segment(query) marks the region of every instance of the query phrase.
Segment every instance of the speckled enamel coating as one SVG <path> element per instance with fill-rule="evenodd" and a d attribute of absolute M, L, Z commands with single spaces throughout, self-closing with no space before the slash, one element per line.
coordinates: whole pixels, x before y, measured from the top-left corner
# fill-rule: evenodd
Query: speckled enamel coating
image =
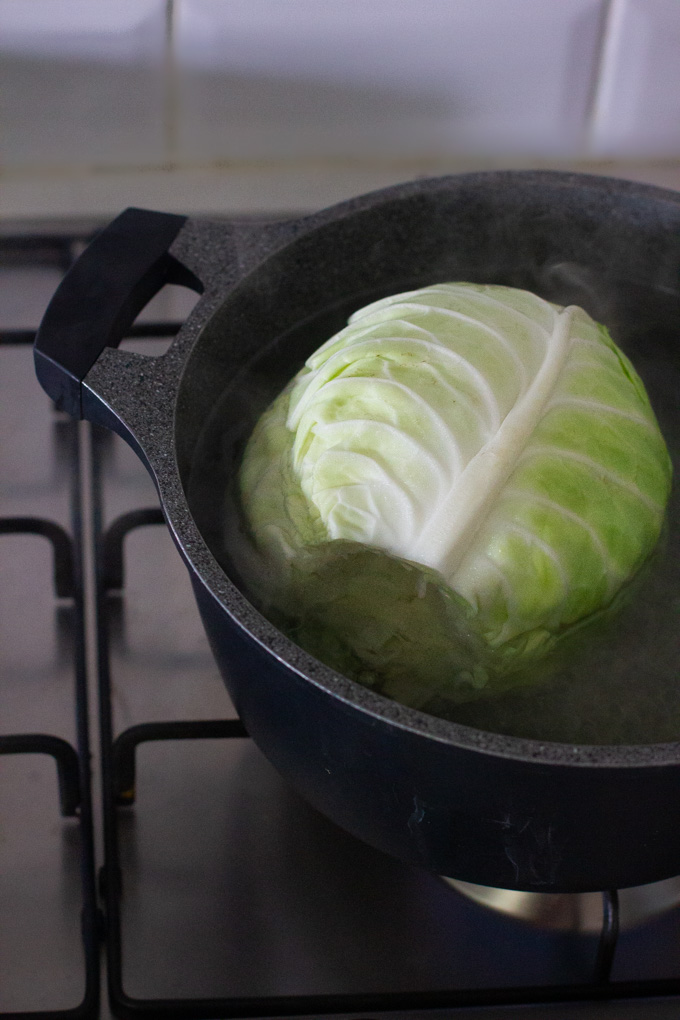
<path fill-rule="evenodd" d="M 622 181 L 568 174 L 504 172 L 419 181 L 365 196 L 299 221 L 260 225 L 187 220 L 170 252 L 203 282 L 203 296 L 166 355 L 154 359 L 107 348 L 83 383 L 85 415 L 117 430 L 139 451 L 156 481 L 170 530 L 191 572 L 200 602 L 235 622 L 252 647 L 261 646 L 278 670 L 343 704 L 382 734 L 401 730 L 405 743 L 434 742 L 441 750 L 456 749 L 467 759 L 512 764 L 519 784 L 525 775 L 556 777 L 556 790 L 578 772 L 585 773 L 570 796 L 587 797 L 587 777 L 596 775 L 614 788 L 619 775 L 653 773 L 680 794 L 680 744 L 622 747 L 570 745 L 518 739 L 475 730 L 405 708 L 332 672 L 291 642 L 256 611 L 226 575 L 201 536 L 184 491 L 193 452 L 202 424 L 225 384 L 257 351 L 263 330 L 273 337 L 323 303 L 361 292 L 368 278 L 374 291 L 395 292 L 416 281 L 439 279 L 477 279 L 550 292 L 549 268 L 557 260 L 589 265 L 595 273 L 607 274 L 610 251 L 617 251 L 617 274 L 640 276 L 640 266 L 652 265 L 658 287 L 676 288 L 680 261 L 680 195 Z M 552 865 L 536 878 L 518 871 L 505 881 L 510 887 L 554 889 L 596 888 L 601 878 L 561 879 Z M 634 881 L 650 881 L 672 872 L 666 859 L 649 867 L 633 862 Z M 457 875 L 468 880 L 502 883 L 504 876 L 491 870 Z M 348 822 L 347 827 L 392 852 L 392 845 Z M 411 856 L 430 866 L 441 867 L 416 848 Z M 328 812 L 345 825 L 342 807 Z M 323 795 L 303 790 L 314 803 Z M 552 225 L 547 234 L 539 227 L 543 219 Z M 539 831 L 551 831 L 544 818 Z"/>

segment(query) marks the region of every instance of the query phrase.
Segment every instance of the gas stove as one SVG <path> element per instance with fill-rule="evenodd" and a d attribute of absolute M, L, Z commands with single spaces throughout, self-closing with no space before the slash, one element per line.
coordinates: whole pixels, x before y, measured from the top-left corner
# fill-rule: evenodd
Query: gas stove
<path fill-rule="evenodd" d="M 558 928 L 490 910 L 440 878 L 385 857 L 337 828 L 305 804 L 282 780 L 250 740 L 234 711 L 207 645 L 185 570 L 165 528 L 153 485 L 137 458 L 118 437 L 56 413 L 35 379 L 30 342 L 57 282 L 91 235 L 96 224 L 6 226 L 0 248 L 0 1017 L 229 1017 L 571 1017 L 676 1017 L 680 1008 L 680 909 L 674 908 L 618 932 L 618 896 L 604 895 L 601 913 L 581 931 L 576 908 Z M 176 332 L 194 297 L 168 287 L 145 309 L 124 344 L 140 353 L 159 353 Z"/>

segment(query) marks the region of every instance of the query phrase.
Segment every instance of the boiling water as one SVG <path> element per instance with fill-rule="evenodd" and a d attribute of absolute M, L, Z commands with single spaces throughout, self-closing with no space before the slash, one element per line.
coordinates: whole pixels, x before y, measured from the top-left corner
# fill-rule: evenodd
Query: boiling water
<path fill-rule="evenodd" d="M 571 743 L 602 744 L 655 743 L 680 739 L 680 295 L 628 283 L 595 287 L 581 269 L 561 264 L 542 274 L 533 289 L 559 304 L 578 303 L 611 329 L 612 335 L 634 363 L 647 388 L 675 467 L 665 534 L 653 558 L 636 581 L 617 615 L 597 628 L 564 656 L 546 661 L 541 682 L 512 692 L 459 705 L 431 702 L 426 710 L 476 728 L 516 736 Z M 364 293 L 303 322 L 271 344 L 231 382 L 208 420 L 194 454 L 188 491 L 189 502 L 203 536 L 228 575 L 248 594 L 247 559 L 248 543 L 241 525 L 234 483 L 244 445 L 257 418 L 314 349 L 345 324 L 350 312 L 382 294 Z M 421 280 L 394 287 L 394 292 L 423 284 Z"/>

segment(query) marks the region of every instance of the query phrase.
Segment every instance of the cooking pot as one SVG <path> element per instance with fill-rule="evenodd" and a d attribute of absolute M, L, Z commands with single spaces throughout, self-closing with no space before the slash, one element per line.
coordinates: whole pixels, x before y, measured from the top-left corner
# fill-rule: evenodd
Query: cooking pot
<path fill-rule="evenodd" d="M 563 303 L 576 299 L 626 343 L 629 354 L 665 342 L 662 376 L 672 378 L 678 363 L 667 331 L 680 307 L 680 196 L 662 189 L 598 177 L 548 172 L 492 172 L 418 181 L 364 196 L 309 217 L 267 224 L 211 222 L 130 208 L 95 238 L 61 283 L 45 315 L 34 347 L 38 378 L 60 408 L 116 431 L 138 452 L 156 483 L 169 529 L 187 566 L 207 635 L 232 699 L 251 736 L 275 766 L 311 803 L 344 828 L 386 853 L 446 876 L 516 890 L 552 892 L 594 891 L 660 880 L 680 873 L 680 744 L 588 745 L 524 739 L 464 726 L 402 706 L 324 667 L 280 632 L 250 602 L 224 522 L 235 516 L 230 487 L 244 439 L 266 405 L 318 345 L 344 324 L 350 311 L 380 296 L 442 280 L 493 282 L 530 289 Z M 203 295 L 166 354 L 154 358 L 115 349 L 137 312 L 165 282 L 185 284 Z"/>

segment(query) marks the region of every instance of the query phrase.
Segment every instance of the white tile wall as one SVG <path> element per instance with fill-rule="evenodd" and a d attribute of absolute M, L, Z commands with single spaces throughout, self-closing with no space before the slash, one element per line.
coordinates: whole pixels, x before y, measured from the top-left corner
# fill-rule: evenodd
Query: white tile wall
<path fill-rule="evenodd" d="M 601 78 L 594 111 L 591 149 L 596 153 L 611 156 L 626 155 L 632 152 L 640 155 L 673 156 L 680 154 L 680 0 L 612 0 L 609 16 L 609 29 L 603 57 Z"/>
<path fill-rule="evenodd" d="M 82 165 L 94 166 L 159 164 L 165 160 L 167 147 L 166 84 L 166 0 L 17 0 L 0 0 L 0 163 L 3 167 L 48 169 Z"/>
<path fill-rule="evenodd" d="M 524 165 L 574 160 L 680 158 L 680 0 L 0 0 L 0 206 L 32 201 L 42 209 L 55 202 L 62 212 L 91 200 L 99 209 L 110 194 L 120 195 L 135 177 L 138 193 L 169 197 L 172 180 L 202 181 L 213 204 L 223 181 L 237 189 L 240 208 L 259 201 L 270 186 L 270 207 L 308 205 L 305 188 L 289 189 L 291 179 L 303 180 L 312 195 L 348 190 L 360 179 L 380 183 L 471 164 Z M 207 208 L 199 193 L 190 207 Z"/>
<path fill-rule="evenodd" d="M 65 60 L 88 59 L 126 64 L 143 63 L 148 55 L 148 41 L 156 32 L 150 25 L 161 12 L 161 22 L 164 17 L 165 0 L 1 0 L 0 9 L 1 45 L 3 52 L 35 56 L 39 55 Z M 162 31 L 157 42 L 164 44 Z"/>
<path fill-rule="evenodd" d="M 321 4 L 316 0 L 297 0 L 294 4 L 273 0 L 180 0 L 177 10 L 176 51 L 179 70 L 178 117 L 179 159 L 362 158 L 496 152 L 549 154 L 581 151 L 585 121 L 596 70 L 604 0 L 429 0 L 350 0 Z"/>

